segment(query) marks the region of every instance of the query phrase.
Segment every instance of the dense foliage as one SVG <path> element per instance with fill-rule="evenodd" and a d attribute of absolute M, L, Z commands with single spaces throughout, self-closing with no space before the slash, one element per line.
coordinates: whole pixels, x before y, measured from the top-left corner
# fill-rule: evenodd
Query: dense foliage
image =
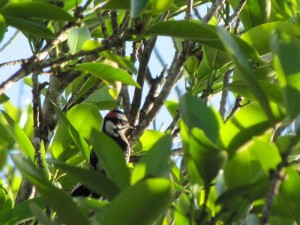
<path fill-rule="evenodd" d="M 300 98 L 300 33 L 299 0 L 217 0 L 213 1 L 181 0 L 65 0 L 0 0 L 0 37 L 3 45 L 14 45 L 5 37 L 7 29 L 13 28 L 25 35 L 32 49 L 32 57 L 1 63 L 1 68 L 18 63 L 20 68 L 0 84 L 1 115 L 0 120 L 0 225 L 20 224 L 64 224 L 68 225 L 85 224 L 121 225 L 170 224 L 252 224 L 288 225 L 300 224 L 299 126 Z M 99 130 L 103 114 L 114 107 L 123 109 L 130 123 L 135 129 L 127 134 L 132 148 L 131 161 L 128 165 L 118 145 Z M 16 107 L 5 91 L 19 81 L 31 88 L 32 102 L 24 108 Z M 103 197 L 99 199 L 77 197 L 72 199 L 70 192 L 77 183 L 82 183 Z M 167 116 L 158 112 L 165 106 L 173 119 L 166 130 L 158 129 L 152 125 L 157 118 Z M 89 157 L 92 147 L 100 159 L 105 171 L 105 175 L 89 169 Z M 179 82 L 184 92 L 176 101 L 168 101 L 168 96 Z M 174 49 L 158 48 L 165 40 L 159 36 L 167 36 L 174 45 Z M 157 68 L 151 68 L 148 61 L 158 58 Z M 212 102 L 220 108 L 211 107 L 210 98 L 219 95 Z M 162 71 L 155 75 L 153 69 Z"/>

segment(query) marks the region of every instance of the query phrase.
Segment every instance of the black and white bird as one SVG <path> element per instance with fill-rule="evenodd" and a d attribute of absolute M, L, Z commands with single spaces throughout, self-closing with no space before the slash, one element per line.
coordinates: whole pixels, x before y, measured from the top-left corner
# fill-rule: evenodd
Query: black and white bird
<path fill-rule="evenodd" d="M 127 162 L 129 161 L 130 153 L 130 146 L 125 135 L 125 133 L 130 127 L 128 123 L 128 121 L 125 115 L 122 111 L 118 110 L 113 110 L 106 114 L 106 115 L 103 120 L 101 128 L 102 132 L 103 132 L 113 139 L 121 148 L 124 153 L 124 157 L 125 157 Z M 84 186 L 80 184 L 81 185 L 78 185 L 72 190 L 71 195 L 75 197 L 76 196 L 88 196 L 92 195 L 94 197 L 99 197 Z M 101 165 L 99 165 L 99 161 L 97 156 L 93 150 L 92 149 L 90 156 L 90 165 L 91 169 L 95 170 L 99 170 L 103 173 L 105 173 L 106 172 L 101 169 Z"/>

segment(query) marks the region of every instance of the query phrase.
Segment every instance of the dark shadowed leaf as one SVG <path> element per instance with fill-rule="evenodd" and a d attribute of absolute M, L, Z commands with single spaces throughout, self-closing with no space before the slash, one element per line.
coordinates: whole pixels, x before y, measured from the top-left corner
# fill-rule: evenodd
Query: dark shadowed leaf
<path fill-rule="evenodd" d="M 276 70 L 280 86 L 282 90 L 284 103 L 287 111 L 287 115 L 289 120 L 291 121 L 296 118 L 300 111 L 299 99 L 300 97 L 300 66 L 299 62 L 300 58 L 300 44 L 299 40 L 295 37 L 290 36 L 279 31 L 278 30 L 272 38 L 272 49 L 274 53 L 274 66 Z"/>
<path fill-rule="evenodd" d="M 271 1 L 269 0 L 258 0 L 260 1 L 254 0 L 248 0 L 242 8 L 241 12 L 239 15 L 239 17 L 245 28 L 247 30 L 261 24 L 268 22 L 270 17 L 271 5 L 270 7 Z M 238 6 L 240 2 L 237 0 L 229 0 L 228 2 L 231 4 L 235 10 Z"/>
<path fill-rule="evenodd" d="M 257 82 L 263 89 L 270 100 L 273 101 L 278 104 L 282 105 L 283 103 L 283 99 L 282 95 L 281 90 L 278 84 L 270 83 L 271 82 L 262 81 L 258 80 Z M 239 80 L 241 81 L 237 81 L 233 82 L 226 86 L 229 90 L 250 100 L 257 100 L 256 96 L 253 93 L 247 84 L 247 82 L 243 80 Z"/>
<path fill-rule="evenodd" d="M 227 153 L 224 151 L 218 149 L 205 135 L 202 130 L 197 128 L 193 128 L 191 132 L 191 136 L 189 148 L 188 152 L 189 152 L 191 158 L 194 162 L 199 174 L 203 180 L 206 187 L 210 186 L 212 181 L 217 175 L 220 169 L 222 169 L 226 162 L 227 158 Z"/>
<path fill-rule="evenodd" d="M 227 52 L 231 56 L 233 60 L 236 64 L 239 70 L 243 76 L 243 78 L 247 83 L 247 84 L 252 91 L 254 95 L 268 116 L 271 124 L 275 124 L 275 119 L 270 107 L 269 101 L 264 90 L 261 88 L 256 79 L 254 75 L 255 73 L 250 64 L 248 59 L 247 54 L 238 42 L 233 37 L 230 33 L 222 28 L 218 28 L 219 36 L 223 43 L 225 47 Z"/>
<path fill-rule="evenodd" d="M 72 166 L 60 161 L 56 161 L 52 160 L 51 163 L 53 163 L 55 167 L 67 172 L 68 176 L 72 176 L 75 180 L 82 184 L 83 184 L 91 190 L 108 199 L 112 199 L 118 194 L 119 190 L 106 176 L 102 174 L 98 171 L 86 170 Z"/>
<path fill-rule="evenodd" d="M 93 146 L 93 149 L 98 157 L 100 162 L 109 178 L 111 179 L 118 188 L 123 189 L 129 186 L 130 182 L 130 177 L 129 170 L 126 164 L 125 160 L 125 156 L 118 144 L 105 134 L 95 130 L 93 130 L 90 139 Z"/>
<path fill-rule="evenodd" d="M 14 155 L 12 158 L 14 163 L 23 175 L 36 187 L 38 191 L 49 205 L 57 214 L 59 222 L 63 223 L 67 225 L 82 224 L 88 224 L 88 220 L 86 215 L 80 210 L 72 200 L 69 194 L 65 193 L 64 191 L 59 189 L 55 187 L 48 181 L 44 175 L 34 164 L 27 160 L 19 156 Z"/>
<path fill-rule="evenodd" d="M 134 18 L 140 15 L 143 11 L 144 10 L 145 10 L 147 6 L 150 1 L 151 0 L 131 0 L 130 3 L 131 8 L 130 9 L 131 17 Z"/>
<path fill-rule="evenodd" d="M 45 209 L 46 205 L 42 197 L 37 197 L 32 199 L 26 200 L 14 206 L 14 208 L 10 210 L 1 211 L 0 214 L 0 224 L 3 225 L 19 224 L 21 221 L 25 221 L 29 219 L 34 217 L 30 209 L 30 205 L 35 204 Z"/>
<path fill-rule="evenodd" d="M 195 97 L 188 93 L 181 97 L 180 102 L 180 112 L 182 113 L 182 117 L 187 126 L 190 131 L 195 127 L 202 129 L 207 137 L 214 143 L 216 142 L 219 136 L 219 130 L 223 124 L 222 120 L 219 114 L 215 111 L 213 107 L 208 107 L 205 102 Z"/>
<path fill-rule="evenodd" d="M 147 30 L 147 34 L 166 36 L 176 37 L 183 38 L 189 40 L 193 40 L 198 41 L 204 44 L 209 46 L 223 51 L 226 50 L 226 43 L 223 43 L 218 34 L 218 30 L 215 26 L 209 25 L 195 21 L 168 21 L 164 22 L 160 22 L 155 24 Z M 259 56 L 255 49 L 248 44 L 246 42 L 235 36 L 230 34 L 231 38 L 236 42 L 237 42 L 240 47 L 243 51 L 250 59 L 254 59 L 260 61 Z"/>
<path fill-rule="evenodd" d="M 29 2 L 13 2 L 9 4 L 4 8 L 0 10 L 0 14 L 1 13 L 5 16 L 12 16 L 21 18 L 22 17 L 29 18 L 27 17 L 43 19 L 56 20 L 74 21 L 74 19 L 71 15 L 61 8 L 53 4 L 50 4 L 42 2 L 31 2 L 27 1 Z"/>
<path fill-rule="evenodd" d="M 5 20 L 7 24 L 8 25 L 12 26 L 18 29 L 22 32 L 28 35 L 28 34 L 34 36 L 39 37 L 50 38 L 54 38 L 55 36 L 51 30 L 47 28 L 47 27 L 44 23 L 33 20 L 26 18 L 11 16 L 4 16 Z"/>
<path fill-rule="evenodd" d="M 159 215 L 163 214 L 168 207 L 170 203 L 172 198 L 172 194 L 171 183 L 169 180 L 160 178 L 156 178 L 152 179 L 147 179 L 139 182 L 132 186 L 127 188 L 116 197 L 107 208 L 105 212 L 103 224 L 108 225 L 114 225 L 118 224 L 127 225 L 151 225 L 157 219 Z"/>

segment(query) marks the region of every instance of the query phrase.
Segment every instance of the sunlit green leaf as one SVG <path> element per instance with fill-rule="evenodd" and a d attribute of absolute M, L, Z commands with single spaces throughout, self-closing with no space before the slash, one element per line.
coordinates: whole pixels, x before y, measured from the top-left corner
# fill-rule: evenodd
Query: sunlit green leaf
<path fill-rule="evenodd" d="M 81 104 L 77 105 L 70 109 L 66 115 L 66 117 L 72 125 L 76 130 L 83 138 L 88 139 L 90 136 L 92 129 L 100 129 L 102 119 L 96 106 L 92 104 L 86 103 Z M 73 142 L 72 137 L 70 133 L 71 132 L 68 127 L 66 123 L 61 123 L 58 127 L 57 131 L 54 137 L 53 143 L 51 148 L 51 152 L 55 159 L 56 158 L 63 157 L 63 155 L 68 149 Z"/>
<path fill-rule="evenodd" d="M 298 210 L 300 206 L 300 201 L 299 190 L 298 188 L 300 184 L 300 179 L 299 175 L 295 170 L 291 168 L 287 168 L 285 174 L 285 178 L 280 186 L 278 198 L 278 200 L 276 200 L 275 208 L 279 205 L 284 206 L 285 209 L 287 214 L 288 215 L 296 221 L 296 223 L 300 223 L 300 216 L 298 212 Z"/>
<path fill-rule="evenodd" d="M 4 111 L 1 111 L 7 122 L 9 126 L 6 126 L 7 130 L 9 133 L 19 145 L 20 149 L 24 155 L 29 157 L 33 162 L 35 158 L 35 150 L 30 140 L 19 125 Z"/>
<path fill-rule="evenodd" d="M 220 132 L 220 143 L 223 148 L 227 150 L 230 156 L 241 146 L 250 140 L 253 136 L 262 134 L 268 130 L 271 126 L 269 119 L 264 112 L 260 106 L 256 103 L 246 106 L 238 111 L 234 117 L 226 123 L 223 127 Z M 276 119 L 276 121 L 280 121 L 284 115 L 281 111 L 276 104 L 271 104 L 273 113 Z"/>
<path fill-rule="evenodd" d="M 171 5 L 173 1 L 174 0 L 151 0 L 149 6 L 150 4 L 150 13 L 157 14 L 162 12 L 168 9 Z"/>
<path fill-rule="evenodd" d="M 101 79 L 111 82 L 119 81 L 125 84 L 132 85 L 136 87 L 140 87 L 139 86 L 128 73 L 121 69 L 113 67 L 113 66 L 102 63 L 83 63 L 82 64 L 78 64 L 75 68 L 82 71 L 91 73 L 93 75 Z"/>
<path fill-rule="evenodd" d="M 90 150 L 88 145 L 86 142 L 76 129 L 67 118 L 59 108 L 59 107 L 56 106 L 55 108 L 56 112 L 57 113 L 69 132 L 69 133 L 76 145 L 82 152 L 82 153 L 85 157 L 88 162 L 90 158 Z"/>
<path fill-rule="evenodd" d="M 68 41 L 67 41 L 71 54 L 73 54 L 83 49 L 84 43 L 90 39 L 91 39 L 91 35 L 89 29 L 85 26 L 78 28 L 77 27 L 72 29 L 69 34 L 68 37 Z"/>
<path fill-rule="evenodd" d="M 148 177 L 168 177 L 170 172 L 170 166 L 168 162 L 170 158 L 171 152 L 171 147 L 172 139 L 170 135 L 165 135 L 156 142 L 152 147 L 139 161 L 135 166 L 132 172 L 131 181 L 133 184 L 142 179 Z"/>
<path fill-rule="evenodd" d="M 117 225 L 115 224 L 130 225 L 136 224 L 143 225 L 150 225 L 166 210 L 170 203 L 172 197 L 171 188 L 171 184 L 169 180 L 160 178 L 156 178 L 152 179 L 147 179 L 139 182 L 120 193 L 111 203 L 107 208 L 105 212 L 103 224 L 108 225 Z"/>
<path fill-rule="evenodd" d="M 7 27 L 5 20 L 5 19 L 1 13 L 0 16 L 0 42 L 1 42 L 3 38 L 6 31 Z"/>
<path fill-rule="evenodd" d="M 291 121 L 298 115 L 300 111 L 300 107 L 298 103 L 298 99 L 300 98 L 300 64 L 298 63 L 300 59 L 300 44 L 299 40 L 295 37 L 289 36 L 279 31 L 278 30 L 272 39 L 272 47 L 274 54 L 274 66 L 276 70 L 280 86 L 282 89 L 284 103 L 286 107 L 288 119 Z"/>
<path fill-rule="evenodd" d="M 290 35 L 295 36 L 299 36 L 300 34 L 300 29 L 296 24 L 283 22 L 277 21 L 279 22 L 273 22 L 262 24 L 251 29 L 241 35 L 241 39 L 242 39 L 252 46 L 254 48 L 261 54 L 265 54 L 271 52 L 271 44 L 270 40 L 274 33 L 274 30 L 278 29 L 279 30 Z M 265 35 L 260 35 L 263 33 Z"/>

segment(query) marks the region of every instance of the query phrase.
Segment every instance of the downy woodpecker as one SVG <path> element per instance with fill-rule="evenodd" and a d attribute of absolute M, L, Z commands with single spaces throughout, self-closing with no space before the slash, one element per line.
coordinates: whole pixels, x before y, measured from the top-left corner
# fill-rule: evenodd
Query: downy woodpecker
<path fill-rule="evenodd" d="M 119 110 L 113 110 L 108 113 L 104 118 L 102 123 L 101 130 L 115 141 L 121 148 L 125 155 L 127 163 L 129 161 L 130 153 L 130 147 L 128 142 L 125 136 L 125 133 L 128 128 L 130 128 L 128 121 L 124 113 Z M 76 196 L 88 196 L 92 195 L 94 197 L 99 197 L 97 194 L 93 193 L 87 188 L 83 185 L 79 184 L 72 190 L 71 195 L 75 197 Z M 101 165 L 99 165 L 99 161 L 97 156 L 93 150 L 92 149 L 90 156 L 90 165 L 91 169 L 95 170 L 99 170 L 103 173 L 105 173 L 106 172 L 101 169 Z"/>

